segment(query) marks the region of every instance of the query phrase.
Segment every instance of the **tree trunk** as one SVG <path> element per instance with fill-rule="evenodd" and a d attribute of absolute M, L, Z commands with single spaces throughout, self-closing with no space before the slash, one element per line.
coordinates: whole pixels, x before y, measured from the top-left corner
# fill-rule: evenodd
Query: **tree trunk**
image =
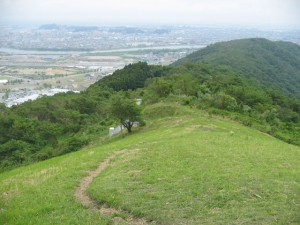
<path fill-rule="evenodd" d="M 131 128 L 132 130 L 133 123 L 132 123 L 129 121 L 123 124 L 126 129 L 127 129 L 128 133 L 131 133 L 132 132 Z"/>
<path fill-rule="evenodd" d="M 129 125 L 127 128 L 129 134 L 130 133 L 132 132 L 131 127 L 133 126 Z"/>

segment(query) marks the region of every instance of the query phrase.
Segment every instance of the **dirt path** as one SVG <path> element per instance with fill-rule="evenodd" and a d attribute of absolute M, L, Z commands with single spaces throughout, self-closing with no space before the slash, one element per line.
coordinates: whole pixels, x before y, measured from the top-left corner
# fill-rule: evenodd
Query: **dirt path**
<path fill-rule="evenodd" d="M 122 154 L 126 151 L 125 150 L 121 150 L 116 152 L 106 159 L 99 165 L 97 169 L 89 172 L 88 176 L 84 177 L 81 181 L 79 187 L 76 189 L 75 194 L 76 199 L 83 205 L 91 207 L 94 210 L 99 211 L 102 215 L 107 216 L 112 216 L 112 214 L 117 213 L 122 213 L 127 215 L 126 219 L 123 219 L 119 217 L 114 217 L 113 219 L 113 223 L 116 224 L 123 224 L 142 225 L 146 225 L 147 223 L 145 219 L 137 218 L 126 212 L 113 208 L 111 208 L 106 205 L 104 205 L 99 208 L 98 209 L 97 202 L 93 201 L 87 194 L 86 191 L 88 187 L 94 178 L 100 174 L 109 164 L 110 161 L 118 155 Z"/>

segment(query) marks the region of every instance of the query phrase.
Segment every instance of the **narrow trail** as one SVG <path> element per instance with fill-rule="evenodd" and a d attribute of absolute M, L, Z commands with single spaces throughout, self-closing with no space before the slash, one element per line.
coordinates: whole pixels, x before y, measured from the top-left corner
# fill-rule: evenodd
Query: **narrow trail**
<path fill-rule="evenodd" d="M 113 218 L 113 224 L 118 224 L 139 225 L 144 225 L 148 224 L 145 219 L 137 218 L 126 212 L 118 209 L 112 208 L 106 205 L 102 205 L 99 209 L 97 202 L 93 201 L 87 194 L 86 192 L 88 187 L 96 176 L 98 176 L 101 172 L 105 170 L 108 165 L 109 165 L 110 161 L 118 155 L 125 153 L 125 150 L 121 150 L 116 152 L 106 159 L 99 165 L 97 169 L 94 170 L 89 172 L 88 176 L 84 177 L 81 181 L 79 186 L 76 190 L 75 192 L 75 196 L 78 202 L 79 202 L 83 205 L 88 206 L 92 208 L 92 210 L 99 211 L 102 215 L 107 216 L 111 216 L 115 213 L 122 213 L 127 215 L 126 219 L 121 219 L 123 218 L 117 217 Z"/>

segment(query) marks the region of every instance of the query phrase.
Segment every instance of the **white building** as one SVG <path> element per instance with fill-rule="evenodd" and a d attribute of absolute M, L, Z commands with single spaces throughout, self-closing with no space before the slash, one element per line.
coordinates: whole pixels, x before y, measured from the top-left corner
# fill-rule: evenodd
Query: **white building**
<path fill-rule="evenodd" d="M 8 80 L 0 80 L 0 84 L 4 84 L 8 83 Z"/>

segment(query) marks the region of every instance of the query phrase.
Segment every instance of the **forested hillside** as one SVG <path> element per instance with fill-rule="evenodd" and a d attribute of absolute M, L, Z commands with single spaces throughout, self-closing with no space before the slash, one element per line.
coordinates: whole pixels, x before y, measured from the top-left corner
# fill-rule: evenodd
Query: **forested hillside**
<path fill-rule="evenodd" d="M 274 79 L 275 83 L 271 84 L 272 73 L 266 75 L 267 86 L 247 74 L 241 77 L 242 71 L 227 65 L 201 64 L 196 60 L 198 53 L 195 53 L 177 63 L 183 65 L 166 67 L 149 65 L 143 62 L 127 65 L 124 69 L 116 71 L 113 75 L 105 77 L 80 94 L 70 93 L 56 95 L 52 97 L 45 97 L 9 108 L 1 104 L 0 119 L 0 170 L 7 170 L 22 165 L 31 163 L 78 150 L 83 146 L 97 140 L 107 141 L 108 127 L 119 125 L 120 121 L 114 115 L 112 108 L 112 102 L 116 99 L 120 101 L 126 98 L 126 102 L 132 102 L 136 99 L 143 99 L 142 107 L 160 102 L 169 102 L 183 105 L 204 111 L 210 115 L 217 114 L 257 129 L 292 144 L 300 145 L 300 100 L 289 97 L 281 91 L 275 74 Z M 252 47 L 248 46 L 249 51 L 256 48 L 262 42 L 268 44 L 272 47 L 274 43 L 264 40 L 258 39 L 237 41 L 242 47 L 246 43 L 255 43 Z M 294 65 L 299 58 L 290 54 L 283 62 L 294 66 L 287 69 L 296 68 L 300 65 Z M 284 68 L 279 58 L 273 65 L 267 65 L 270 71 Z M 234 51 L 235 42 L 228 42 L 228 50 L 233 46 L 232 54 L 242 55 L 246 50 Z M 267 50 L 263 50 L 264 54 L 252 55 L 264 64 Z M 255 66 L 250 63 L 242 65 L 244 72 L 251 71 Z M 285 52 L 292 52 L 291 45 L 287 43 L 280 43 Z M 226 60 L 226 56 L 222 53 L 218 58 Z M 300 84 L 294 80 L 293 88 Z M 169 112 L 158 112 L 158 116 Z M 217 48 L 212 46 L 203 51 Z M 219 49 L 220 52 L 228 52 L 224 50 Z M 225 45 L 222 43 L 215 46 Z M 262 72 L 261 77 L 265 76 Z"/>
<path fill-rule="evenodd" d="M 126 66 L 123 70 L 118 70 L 112 75 L 105 78 L 91 86 L 88 90 L 79 94 L 72 93 L 58 94 L 52 97 L 44 96 L 34 101 L 29 101 L 17 106 L 6 108 L 2 103 L 0 114 L 0 171 L 10 169 L 20 165 L 31 163 L 71 152 L 76 151 L 93 140 L 107 137 L 109 127 L 119 125 L 118 120 L 112 115 L 111 104 L 111 99 L 116 95 L 126 98 L 132 98 L 131 94 L 127 93 L 118 93 L 118 91 L 138 88 L 143 87 L 147 78 L 160 76 L 164 75 L 168 71 L 168 67 L 150 66 L 145 63 L 140 62 Z"/>
<path fill-rule="evenodd" d="M 167 74 L 169 69 L 168 67 L 149 65 L 144 62 L 139 62 L 133 65 L 131 63 L 120 70 L 116 70 L 111 76 L 107 76 L 102 79 L 89 87 L 88 92 L 92 90 L 106 88 L 110 88 L 116 91 L 124 90 L 125 91 L 129 90 L 133 90 L 144 87 L 145 82 L 148 78 L 159 77 Z"/>
<path fill-rule="evenodd" d="M 174 63 L 174 65 L 180 65 L 188 63 L 199 63 L 219 65 L 225 65 L 229 66 L 236 71 L 243 77 L 254 79 L 266 86 L 281 91 L 290 97 L 296 97 L 300 100 L 300 46 L 296 44 L 288 42 L 273 42 L 266 39 L 256 38 L 249 39 L 233 40 L 233 41 L 217 43 L 195 52 L 188 56 Z"/>

